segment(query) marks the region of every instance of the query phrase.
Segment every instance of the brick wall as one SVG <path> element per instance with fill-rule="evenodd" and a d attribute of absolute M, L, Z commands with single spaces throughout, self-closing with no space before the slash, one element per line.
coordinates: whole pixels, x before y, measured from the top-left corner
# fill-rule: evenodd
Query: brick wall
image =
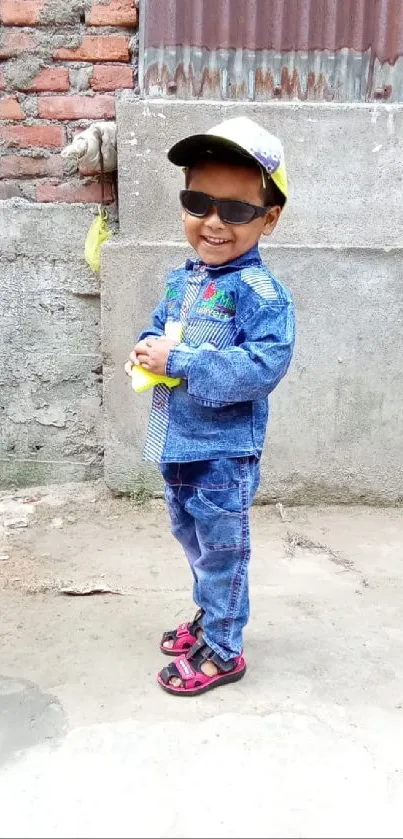
<path fill-rule="evenodd" d="M 78 132 L 95 120 L 115 118 L 115 98 L 123 88 L 131 89 L 136 85 L 137 17 L 136 0 L 0 0 L 0 18 L 2 25 L 0 40 L 0 198 L 20 197 L 39 202 L 99 202 L 101 194 L 99 180 L 73 172 L 61 158 L 60 151 Z M 108 199 L 111 199 L 111 188 L 108 184 Z"/>

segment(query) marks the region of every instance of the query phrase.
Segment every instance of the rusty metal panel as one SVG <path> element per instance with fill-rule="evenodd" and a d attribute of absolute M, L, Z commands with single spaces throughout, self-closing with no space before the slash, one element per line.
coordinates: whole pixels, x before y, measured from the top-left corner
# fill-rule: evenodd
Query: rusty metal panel
<path fill-rule="evenodd" d="M 140 84 L 143 95 L 218 99 L 346 101 L 403 101 L 403 0 L 143 0 L 140 10 Z"/>

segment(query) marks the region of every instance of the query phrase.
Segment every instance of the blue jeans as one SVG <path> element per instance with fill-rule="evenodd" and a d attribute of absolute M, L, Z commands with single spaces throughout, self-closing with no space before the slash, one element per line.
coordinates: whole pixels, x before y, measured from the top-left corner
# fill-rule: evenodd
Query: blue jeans
<path fill-rule="evenodd" d="M 195 602 L 204 612 L 202 622 L 205 641 L 225 662 L 241 654 L 243 647 L 242 633 L 249 617 L 248 568 L 250 556 L 250 541 L 249 510 L 259 484 L 259 461 L 255 456 L 188 463 L 172 463 L 159 465 L 165 484 L 166 497 L 173 533 L 183 547 L 194 577 L 193 595 Z"/>

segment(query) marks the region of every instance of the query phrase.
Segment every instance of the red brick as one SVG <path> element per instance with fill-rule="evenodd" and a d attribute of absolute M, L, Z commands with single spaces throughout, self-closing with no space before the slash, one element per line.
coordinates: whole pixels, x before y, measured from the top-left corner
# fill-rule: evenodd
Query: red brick
<path fill-rule="evenodd" d="M 117 89 L 133 87 L 133 71 L 131 67 L 124 65 L 96 65 L 93 70 L 91 81 L 91 86 L 94 90 L 101 91 L 112 91 Z"/>
<path fill-rule="evenodd" d="M 0 102 L 0 119 L 5 120 L 18 120 L 25 119 L 25 115 L 18 101 L 15 97 L 10 96 L 3 98 Z"/>
<path fill-rule="evenodd" d="M 63 161 L 59 155 L 55 154 L 48 158 L 40 158 L 26 157 L 15 155 L 10 155 L 0 156 L 0 178 L 13 178 L 40 177 L 44 176 L 51 177 L 59 176 L 63 175 Z"/>
<path fill-rule="evenodd" d="M 63 182 L 58 184 L 40 183 L 36 189 L 36 197 L 37 201 L 46 203 L 53 202 L 80 203 L 101 203 L 101 185 L 98 181 L 81 185 L 70 182 Z M 111 184 L 107 182 L 105 185 L 105 201 L 110 204 L 113 199 Z"/>
<path fill-rule="evenodd" d="M 40 16 L 45 4 L 45 0 L 0 0 L 0 19 L 5 25 L 24 26 L 31 26 L 40 22 Z"/>
<path fill-rule="evenodd" d="M 63 127 L 54 125 L 27 125 L 5 126 L 0 126 L 0 141 L 5 141 L 6 146 L 21 148 L 61 148 L 65 143 L 65 131 Z"/>
<path fill-rule="evenodd" d="M 18 56 L 24 53 L 35 50 L 37 43 L 37 39 L 32 35 L 17 31 L 5 31 L 1 40 L 0 53 L 0 58 L 2 60 Z"/>
<path fill-rule="evenodd" d="M 108 35 L 106 36 L 84 36 L 81 45 L 75 49 L 69 49 L 63 48 L 56 50 L 53 54 L 53 58 L 57 60 L 66 60 L 90 62 L 95 61 L 112 61 L 129 62 L 129 38 L 121 35 Z"/>
<path fill-rule="evenodd" d="M 39 117 L 47 119 L 67 120 L 84 119 L 106 119 L 114 117 L 115 113 L 115 100 L 113 96 L 102 95 L 88 96 L 71 95 L 73 96 L 43 96 L 39 98 Z"/>
<path fill-rule="evenodd" d="M 135 0 L 109 0 L 109 3 L 95 3 L 90 10 L 86 14 L 86 24 L 94 26 L 114 26 L 137 27 L 137 12 L 135 4 Z"/>
<path fill-rule="evenodd" d="M 63 67 L 46 67 L 37 74 L 32 81 L 29 87 L 22 89 L 37 92 L 48 91 L 68 91 L 70 86 L 69 81 L 69 73 L 67 68 Z"/>
<path fill-rule="evenodd" d="M 7 84 L 3 70 L 0 69 L 0 90 L 5 90 L 7 86 Z"/>

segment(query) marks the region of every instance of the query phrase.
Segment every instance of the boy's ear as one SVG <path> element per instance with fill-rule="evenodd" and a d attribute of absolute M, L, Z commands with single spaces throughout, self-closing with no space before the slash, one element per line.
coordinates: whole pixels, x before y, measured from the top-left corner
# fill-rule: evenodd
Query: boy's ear
<path fill-rule="evenodd" d="M 281 212 L 281 208 L 278 204 L 277 206 L 270 207 L 264 220 L 263 234 L 270 235 L 273 231 L 279 219 Z"/>
<path fill-rule="evenodd" d="M 186 217 L 186 214 L 184 209 L 182 209 L 181 214 L 182 222 L 184 222 Z"/>

